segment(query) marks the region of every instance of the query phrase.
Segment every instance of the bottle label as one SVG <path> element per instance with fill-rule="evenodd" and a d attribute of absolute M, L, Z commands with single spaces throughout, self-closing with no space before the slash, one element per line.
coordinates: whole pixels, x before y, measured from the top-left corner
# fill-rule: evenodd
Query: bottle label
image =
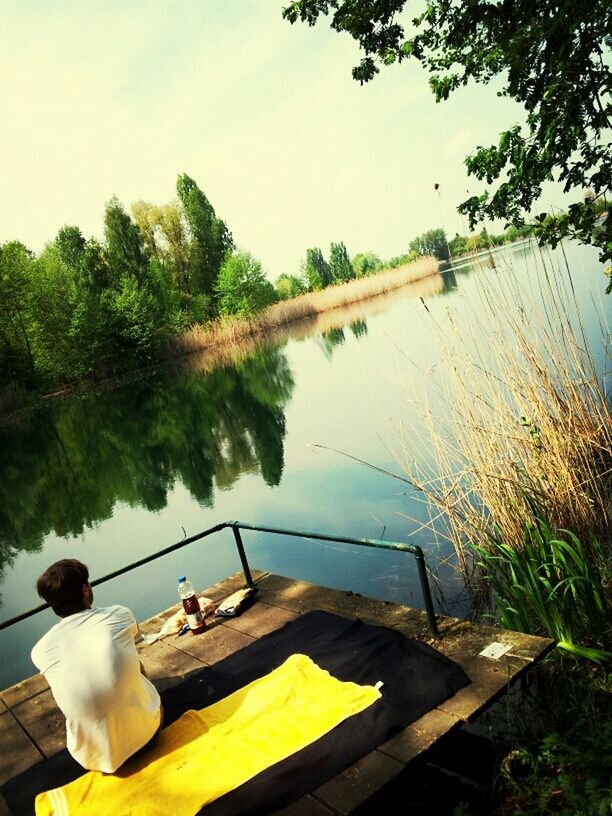
<path fill-rule="evenodd" d="M 190 629 L 196 629 L 200 628 L 202 624 L 203 618 L 201 611 L 193 614 L 187 614 L 187 621 Z"/>

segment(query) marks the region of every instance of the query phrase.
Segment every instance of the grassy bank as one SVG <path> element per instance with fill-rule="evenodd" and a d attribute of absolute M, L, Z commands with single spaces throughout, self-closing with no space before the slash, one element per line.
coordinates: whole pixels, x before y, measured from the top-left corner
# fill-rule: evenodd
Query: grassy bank
<path fill-rule="evenodd" d="M 176 341 L 163 348 L 158 362 L 117 376 L 74 384 L 48 394 L 39 395 L 18 386 L 7 386 L 0 391 L 0 415 L 6 416 L 50 398 L 65 397 L 75 394 L 111 388 L 122 382 L 147 376 L 159 366 L 173 360 L 184 362 L 182 358 L 188 356 L 187 365 L 203 372 L 211 371 L 220 365 L 233 364 L 245 358 L 263 343 L 279 344 L 286 341 L 290 336 L 300 338 L 342 327 L 386 307 L 385 295 L 391 296 L 405 286 L 413 297 L 426 297 L 439 293 L 443 287 L 442 276 L 437 272 L 438 263 L 433 258 L 421 260 L 367 277 L 279 302 L 250 318 L 225 318 L 191 328 Z"/>
<path fill-rule="evenodd" d="M 463 564 L 469 557 L 471 540 L 486 544 L 493 521 L 505 543 L 519 551 L 523 546 L 525 525 L 534 516 L 526 496 L 535 498 L 553 528 L 571 529 L 587 545 L 593 536 L 609 549 L 612 517 L 612 408 L 603 383 L 599 380 L 572 292 L 569 270 L 543 268 L 533 289 L 522 288 L 510 266 L 500 274 L 480 276 L 478 297 L 459 321 L 451 312 L 444 324 L 437 327 L 442 364 L 426 387 L 439 389 L 444 407 L 435 415 L 424 402 L 422 434 L 401 438 L 406 457 L 401 460 L 427 502 L 448 520 L 444 533 L 452 542 Z M 603 327 L 602 343 L 606 344 L 604 315 L 600 315 Z"/>
<path fill-rule="evenodd" d="M 500 753 L 496 772 L 497 814 L 601 814 L 610 812 L 609 770 L 602 758 L 607 755 L 612 727 L 609 707 L 611 622 L 609 605 L 612 555 L 612 409 L 606 387 L 598 375 L 573 292 L 570 269 L 555 267 L 541 254 L 541 268 L 529 288 L 521 285 L 510 265 L 500 274 L 481 273 L 478 297 L 460 318 L 452 313 L 436 325 L 442 359 L 435 382 L 442 406 L 434 412 L 427 397 L 423 403 L 423 429 L 401 437 L 403 467 L 429 507 L 432 533 L 453 543 L 474 603 L 472 613 L 509 628 L 554 638 L 560 647 L 531 679 L 529 698 L 510 702 L 493 740 Z M 611 359 L 605 314 L 600 315 L 605 360 Z"/>
<path fill-rule="evenodd" d="M 168 347 L 168 357 L 229 344 L 235 344 L 251 338 L 261 337 L 280 328 L 389 292 L 412 283 L 433 277 L 436 281 L 440 280 L 437 260 L 433 258 L 423 258 L 411 263 L 366 277 L 353 280 L 347 283 L 328 287 L 322 290 L 310 292 L 291 299 L 281 301 L 272 305 L 250 318 L 222 318 L 203 325 L 194 325 Z"/>

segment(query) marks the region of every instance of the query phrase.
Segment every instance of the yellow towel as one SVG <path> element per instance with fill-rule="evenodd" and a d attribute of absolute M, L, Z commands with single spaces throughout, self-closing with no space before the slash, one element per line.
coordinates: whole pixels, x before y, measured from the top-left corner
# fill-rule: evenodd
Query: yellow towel
<path fill-rule="evenodd" d="M 380 692 L 374 687 L 339 681 L 320 668 L 307 656 L 294 654 L 277 669 L 205 709 L 187 712 L 173 724 L 162 731 L 154 747 L 137 759 L 130 761 L 112 775 L 93 771 L 64 786 L 38 795 L 35 804 L 36 816 L 79 816 L 107 814 L 118 816 L 193 816 L 205 805 L 247 781 L 267 768 L 314 742 L 348 717 L 363 710 L 380 697 Z"/>

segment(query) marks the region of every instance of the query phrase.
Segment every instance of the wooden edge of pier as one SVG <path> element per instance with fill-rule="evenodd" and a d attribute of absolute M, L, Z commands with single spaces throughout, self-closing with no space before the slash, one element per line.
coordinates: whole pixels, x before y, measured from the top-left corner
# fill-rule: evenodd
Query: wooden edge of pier
<path fill-rule="evenodd" d="M 213 618 L 204 636 L 195 638 L 170 636 L 149 646 L 139 643 L 138 650 L 147 674 L 160 690 L 176 684 L 191 674 L 226 657 L 302 614 L 319 609 L 377 625 L 387 626 L 428 643 L 460 665 L 471 679 L 471 683 L 315 791 L 277 812 L 277 816 L 347 816 L 401 773 L 410 762 L 455 728 L 476 718 L 555 645 L 552 640 L 438 615 L 439 637 L 430 636 L 425 611 L 255 570 L 253 576 L 258 588 L 258 601 L 237 618 Z M 43 676 L 35 675 L 0 692 L 0 785 L 65 747 L 65 721 Z M 199 593 L 219 602 L 244 584 L 244 574 L 238 573 Z M 158 632 L 165 620 L 180 608 L 178 604 L 139 624 L 142 633 Z M 481 656 L 480 652 L 493 641 L 511 647 L 499 660 Z M 10 811 L 0 796 L 0 816 L 10 816 Z"/>

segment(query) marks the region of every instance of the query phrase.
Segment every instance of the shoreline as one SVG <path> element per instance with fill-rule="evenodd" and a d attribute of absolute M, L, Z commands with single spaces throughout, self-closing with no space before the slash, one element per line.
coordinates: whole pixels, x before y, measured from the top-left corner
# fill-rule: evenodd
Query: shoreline
<path fill-rule="evenodd" d="M 254 347 L 268 340 L 273 341 L 273 336 L 293 326 L 308 325 L 322 316 L 350 306 L 357 306 L 416 283 L 440 276 L 439 263 L 434 257 L 420 259 L 404 266 L 384 270 L 374 275 L 357 279 L 273 304 L 250 318 L 227 318 L 217 319 L 209 324 L 191 327 L 162 351 L 157 359 L 136 369 L 96 380 L 83 380 L 43 394 L 30 393 L 32 399 L 6 411 L 0 410 L 0 424 L 8 425 L 22 416 L 45 406 L 48 402 L 113 389 L 128 381 L 134 381 L 149 375 L 166 366 L 185 362 L 191 357 L 202 357 L 211 351 L 211 365 L 197 365 L 199 369 L 213 368 L 221 364 L 227 364 L 250 353 Z"/>

